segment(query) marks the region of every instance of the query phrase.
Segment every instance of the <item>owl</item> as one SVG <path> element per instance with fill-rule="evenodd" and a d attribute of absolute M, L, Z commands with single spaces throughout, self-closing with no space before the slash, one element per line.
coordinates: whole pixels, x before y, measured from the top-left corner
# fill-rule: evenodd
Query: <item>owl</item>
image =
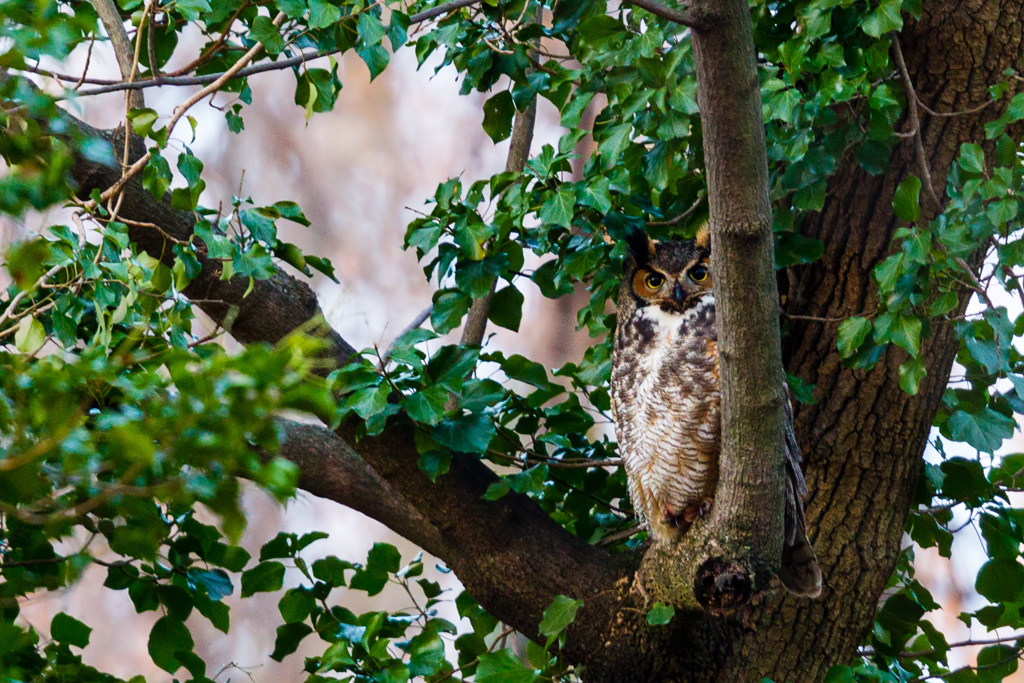
<path fill-rule="evenodd" d="M 709 263 L 710 251 L 706 226 L 690 241 L 652 241 L 639 229 L 627 236 L 629 249 L 619 294 L 611 380 L 612 405 L 619 448 L 626 470 L 631 501 L 656 542 L 671 543 L 687 530 L 695 519 L 710 512 L 717 485 L 721 427 L 719 369 L 715 323 L 715 299 Z M 803 501 L 807 491 L 800 467 L 800 453 L 792 427 L 792 408 L 786 400 L 786 494 L 784 551 L 779 575 L 789 592 L 815 598 L 821 591 L 821 573 L 806 534 Z"/>

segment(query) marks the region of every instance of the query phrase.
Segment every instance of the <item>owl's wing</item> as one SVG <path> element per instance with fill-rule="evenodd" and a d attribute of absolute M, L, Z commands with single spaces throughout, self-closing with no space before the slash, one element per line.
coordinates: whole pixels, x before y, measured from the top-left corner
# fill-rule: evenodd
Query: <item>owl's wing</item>
<path fill-rule="evenodd" d="M 821 594 L 822 584 L 821 571 L 812 547 L 807 537 L 804 504 L 807 489 L 801 467 L 801 453 L 796 438 L 793 425 L 793 411 L 787 385 L 785 407 L 786 495 L 782 560 L 779 576 L 786 588 L 794 594 L 809 597 L 816 597 Z"/>

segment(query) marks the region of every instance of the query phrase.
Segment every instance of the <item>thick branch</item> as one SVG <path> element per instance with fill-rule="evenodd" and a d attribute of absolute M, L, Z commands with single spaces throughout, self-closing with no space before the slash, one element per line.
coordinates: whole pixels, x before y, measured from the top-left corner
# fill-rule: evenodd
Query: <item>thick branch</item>
<path fill-rule="evenodd" d="M 351 446 L 330 430 L 320 426 L 281 420 L 285 435 L 279 454 L 298 465 L 301 471 L 300 487 L 312 495 L 341 503 L 384 524 L 397 533 L 438 557 L 448 556 L 449 551 L 437 529 L 372 469 Z"/>
<path fill-rule="evenodd" d="M 768 578 L 778 568 L 781 556 L 784 489 L 784 378 L 781 356 L 765 141 L 751 18 L 746 0 L 699 0 L 692 7 L 719 11 L 719 20 L 712 30 L 694 32 L 693 42 L 708 180 L 712 265 L 714 273 L 722 403 L 722 445 L 719 480 L 708 532 L 723 564 L 714 570 L 719 589 L 736 589 L 737 595 L 722 599 L 742 601 L 765 586 Z M 709 561 L 716 559 L 715 551 L 709 551 Z"/>
<path fill-rule="evenodd" d="M 714 25 L 717 15 L 715 8 L 709 7 L 702 7 L 695 3 L 679 9 L 666 6 L 654 0 L 625 0 L 630 4 L 645 10 L 655 15 L 681 25 L 700 30 L 707 30 Z"/>
<path fill-rule="evenodd" d="M 248 278 L 236 277 L 226 281 L 220 279 L 221 267 L 218 261 L 207 258 L 204 249 L 197 256 L 202 270 L 183 292 L 218 324 L 227 325 L 235 338 L 244 343 L 260 341 L 275 343 L 294 330 L 303 330 L 321 340 L 323 347 L 319 355 L 331 366 L 325 370 L 342 365 L 354 354 L 354 349 L 326 324 L 314 294 L 308 285 L 280 271 L 270 279 L 256 281 L 252 292 L 247 296 Z M 192 238 L 196 220 L 194 214 L 171 209 L 169 196 L 158 202 L 135 179 L 125 185 L 120 215 L 128 220 L 158 225 L 159 229 L 131 225 L 128 233 L 139 249 L 173 266 L 175 241 L 186 242 Z M 87 198 L 94 189 L 102 192 L 120 180 L 122 171 L 113 157 L 104 163 L 85 157 L 78 157 L 71 173 L 80 197 Z M 83 137 L 105 139 L 117 150 L 123 145 L 123 130 L 105 131 L 94 128 L 65 113 L 63 118 L 69 130 Z M 145 152 L 141 140 L 132 138 L 131 157 L 138 158 Z"/>

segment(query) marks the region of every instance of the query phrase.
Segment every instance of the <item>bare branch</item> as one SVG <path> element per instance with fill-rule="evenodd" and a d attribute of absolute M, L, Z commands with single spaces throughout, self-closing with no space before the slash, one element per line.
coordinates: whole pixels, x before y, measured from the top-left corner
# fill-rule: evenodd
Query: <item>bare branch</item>
<path fill-rule="evenodd" d="M 190 108 L 209 95 L 216 92 L 239 71 L 245 67 L 263 48 L 262 43 L 258 43 L 251 48 L 230 68 L 226 71 L 216 80 L 198 92 L 194 94 L 176 108 L 167 125 L 168 136 L 172 133 L 175 126 Z M 144 168 L 151 157 L 151 153 L 147 151 L 127 169 L 118 181 L 102 192 L 100 196 L 101 200 L 106 201 L 119 192 L 130 179 Z M 286 15 L 280 11 L 273 21 L 274 27 L 279 27 Z"/>
<path fill-rule="evenodd" d="M 463 8 L 473 6 L 483 0 L 453 0 L 437 7 L 414 14 L 410 16 L 410 25 L 418 24 L 457 10 Z"/>
<path fill-rule="evenodd" d="M 943 209 L 942 203 L 935 191 L 928 162 L 923 146 L 920 122 L 917 109 L 918 98 L 905 62 L 897 34 L 894 31 L 891 35 L 893 53 L 902 81 L 908 106 L 908 115 L 911 129 L 914 133 L 915 152 L 923 185 L 935 211 L 940 214 Z"/>
<path fill-rule="evenodd" d="M 93 6 L 102 21 L 109 38 L 123 79 L 127 82 L 131 82 L 134 68 L 134 50 L 118 10 L 113 0 L 91 0 Z M 140 108 L 144 106 L 142 92 L 132 92 L 128 96 L 128 108 Z"/>
<path fill-rule="evenodd" d="M 82 96 L 96 95 L 127 90 L 142 90 L 147 88 L 165 86 L 209 85 L 226 76 L 225 81 L 241 78 L 260 73 L 281 70 L 305 64 L 313 60 L 339 53 L 341 49 L 328 50 L 309 50 L 289 58 L 247 66 L 236 71 L 228 71 L 198 76 L 159 76 L 135 82 L 122 82 L 104 81 L 100 79 L 84 79 L 84 83 L 99 84 L 99 87 L 81 90 L 78 94 Z M 421 23 L 453 11 L 478 4 L 484 0 L 455 0 L 410 16 L 410 25 Z M 67 82 L 78 82 L 80 78 L 36 68 L 32 68 L 27 70 Z"/>
<path fill-rule="evenodd" d="M 505 171 L 521 173 L 528 161 L 535 127 L 537 104 L 535 95 L 525 110 L 516 113 L 513 126 Z M 461 341 L 462 346 L 480 346 L 483 342 L 491 303 L 497 284 L 496 279 L 487 295 L 474 300 L 468 314 Z"/>
<path fill-rule="evenodd" d="M 647 227 L 666 226 L 671 226 L 676 225 L 684 221 L 694 214 L 699 207 L 703 204 L 706 197 L 706 192 L 702 189 L 698 194 L 697 198 L 691 206 L 680 214 L 670 219 L 663 221 L 651 221 L 647 222 Z"/>
<path fill-rule="evenodd" d="M 395 338 L 395 339 L 385 352 L 382 357 L 385 362 L 390 359 L 395 347 L 395 343 L 405 335 L 421 326 L 430 316 L 433 310 L 433 306 L 431 305 L 425 308 L 416 315 L 413 319 Z"/>
<path fill-rule="evenodd" d="M 654 0 L 625 0 L 630 4 L 645 10 L 664 19 L 698 30 L 708 30 L 713 23 L 712 12 L 695 12 L 692 7 L 684 7 L 680 9 L 669 7 Z"/>

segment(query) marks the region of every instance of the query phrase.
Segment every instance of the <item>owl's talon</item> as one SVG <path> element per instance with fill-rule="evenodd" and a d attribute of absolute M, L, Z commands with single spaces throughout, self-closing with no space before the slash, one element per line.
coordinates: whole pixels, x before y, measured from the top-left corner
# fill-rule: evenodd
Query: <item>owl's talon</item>
<path fill-rule="evenodd" d="M 708 498 L 701 501 L 698 511 L 699 516 L 703 519 L 705 519 L 709 516 L 712 509 L 713 503 L 712 499 Z"/>

